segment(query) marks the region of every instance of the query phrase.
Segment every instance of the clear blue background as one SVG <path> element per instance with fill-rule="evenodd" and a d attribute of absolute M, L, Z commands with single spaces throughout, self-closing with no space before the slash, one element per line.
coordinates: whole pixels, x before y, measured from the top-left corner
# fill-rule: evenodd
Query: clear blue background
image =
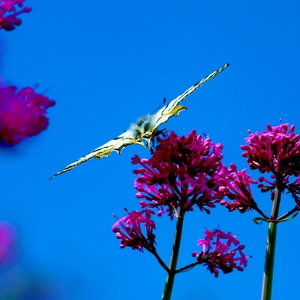
<path fill-rule="evenodd" d="M 185 100 L 188 109 L 169 121 L 166 127 L 180 135 L 186 135 L 193 129 L 209 135 L 215 143 L 220 142 L 224 145 L 224 163 L 235 162 L 240 169 L 248 167 L 240 149 L 249 128 L 252 132 L 264 130 L 267 124 L 278 125 L 279 119 L 296 125 L 296 131 L 300 131 L 299 112 L 300 1 L 98 1 L 94 0 L 78 1 L 42 1 L 32 0 L 26 3 L 34 8 L 31 13 L 22 15 L 23 24 L 13 32 L 3 32 L 1 69 L 7 81 L 19 87 L 40 85 L 36 90 L 56 101 L 56 107 L 49 109 L 50 125 L 47 130 L 11 149 L 1 149 L 1 196 L 0 219 L 14 224 L 19 232 L 20 260 L 23 269 L 49 283 L 56 299 L 73 300 L 160 299 L 166 274 L 150 254 L 119 248 L 119 242 L 110 229 L 114 222 L 113 213 L 120 217 L 125 214 L 123 207 L 134 210 L 139 207 L 133 186 L 134 176 L 130 158 L 135 154 L 149 158 L 149 151 L 138 146 L 126 148 L 120 156 L 115 153 L 99 161 L 93 160 L 49 182 L 49 177 L 73 161 L 123 132 L 140 116 L 153 112 L 162 102 L 164 96 L 169 102 L 202 78 L 226 63 L 230 63 L 230 67 Z M 238 234 L 241 242 L 246 245 L 245 252 L 253 257 L 244 272 L 236 272 L 216 278 L 201 266 L 176 277 L 173 300 L 188 299 L 260 299 L 267 229 L 267 223 L 259 226 L 252 221 L 256 213 L 238 214 L 221 207 L 212 211 L 210 216 L 197 212 L 186 215 L 179 267 L 192 261 L 191 252 L 197 250 L 196 241 L 203 236 L 203 228 L 219 228 Z M 292 221 L 280 224 L 278 233 L 273 296 L 273 300 L 299 298 L 298 252 L 299 242 L 299 217 Z M 157 225 L 158 251 L 168 264 L 175 223 L 161 217 Z M 255 190 L 256 201 L 269 214 L 271 207 L 270 197 Z M 294 205 L 289 197 L 284 197 L 282 214 Z M 254 178 L 258 178 L 258 173 L 252 172 Z"/>

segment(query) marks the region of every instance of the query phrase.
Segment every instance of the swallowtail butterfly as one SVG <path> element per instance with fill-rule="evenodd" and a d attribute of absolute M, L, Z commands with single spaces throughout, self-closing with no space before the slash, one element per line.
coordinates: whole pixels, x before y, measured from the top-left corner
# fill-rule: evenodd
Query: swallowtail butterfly
<path fill-rule="evenodd" d="M 113 150 L 120 154 L 123 148 L 128 147 L 126 146 L 137 144 L 142 146 L 151 149 L 151 141 L 155 136 L 157 128 L 162 124 L 167 122 L 171 117 L 176 116 L 183 110 L 187 109 L 186 107 L 178 104 L 182 101 L 202 85 L 213 78 L 230 65 L 226 64 L 220 68 L 201 80 L 162 108 L 155 114 L 143 116 L 138 119 L 136 124 L 132 124 L 128 130 L 101 146 L 95 149 L 86 155 L 80 158 L 52 176 L 51 178 L 69 171 L 92 158 L 100 159 L 105 156 L 109 156 Z M 144 141 L 146 142 L 146 146 L 145 146 Z"/>

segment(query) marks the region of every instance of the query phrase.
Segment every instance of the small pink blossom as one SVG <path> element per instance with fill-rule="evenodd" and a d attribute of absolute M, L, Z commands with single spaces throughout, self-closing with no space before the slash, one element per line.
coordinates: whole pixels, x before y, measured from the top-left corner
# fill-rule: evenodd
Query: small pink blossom
<path fill-rule="evenodd" d="M 136 249 L 142 252 L 144 247 L 151 252 L 155 250 L 155 235 L 153 232 L 156 228 L 154 221 L 151 219 L 151 215 L 155 213 L 148 209 L 146 209 L 139 212 L 137 211 L 128 212 L 128 215 L 120 219 L 113 225 L 112 230 L 116 233 L 116 237 L 121 240 L 120 248 L 130 247 L 135 250 Z"/>
<path fill-rule="evenodd" d="M 200 135 L 196 135 L 196 131 L 194 130 L 186 137 L 178 137 L 173 131 L 166 139 L 158 138 L 159 145 L 157 147 L 151 158 L 142 160 L 136 155 L 132 160 L 132 164 L 140 164 L 141 168 L 133 172 L 139 176 L 135 181 L 134 185 L 138 192 L 135 197 L 147 200 L 139 202 L 142 208 L 148 207 L 160 209 L 158 215 L 166 213 L 173 219 L 174 210 L 186 211 L 193 210 L 193 206 L 197 206 L 201 210 L 210 213 L 209 208 L 215 207 L 214 201 L 222 194 L 218 191 L 219 183 L 219 174 L 222 170 L 223 165 L 221 161 L 222 157 L 222 144 L 213 144 L 209 138 L 204 138 Z"/>
<path fill-rule="evenodd" d="M 31 7 L 25 7 L 20 10 L 17 11 L 16 6 L 20 8 L 23 7 L 23 2 L 25 2 L 25 0 L 0 0 L 0 29 L 3 29 L 2 28 L 7 31 L 10 31 L 16 28 L 14 27 L 20 25 L 22 21 L 18 18 L 17 19 L 18 15 L 19 15 L 23 13 L 27 13 L 31 11 Z"/>
<path fill-rule="evenodd" d="M 289 183 L 285 183 L 285 189 L 289 190 L 286 192 L 292 194 L 292 196 L 298 208 L 299 211 L 300 209 L 300 175 L 293 181 L 295 182 Z M 274 189 L 272 193 L 273 199 L 275 194 Z"/>
<path fill-rule="evenodd" d="M 224 199 L 218 202 L 226 207 L 230 211 L 237 210 L 243 213 L 249 210 L 257 208 L 257 205 L 252 195 L 250 184 L 257 184 L 257 181 L 251 179 L 247 173 L 246 175 L 246 170 L 238 171 L 236 166 L 233 164 L 231 164 L 229 170 L 224 167 L 223 171 L 222 178 L 220 178 L 220 184 L 219 191 L 222 192 L 224 197 L 228 197 L 229 201 Z"/>
<path fill-rule="evenodd" d="M 240 243 L 232 233 L 225 233 L 218 229 L 212 230 L 214 231 L 205 230 L 206 236 L 202 239 L 198 239 L 198 246 L 202 246 L 202 251 L 198 253 L 193 251 L 192 256 L 196 258 L 197 264 L 201 264 L 208 267 L 206 268 L 218 278 L 219 270 L 222 270 L 224 274 L 230 273 L 235 269 L 242 272 L 247 265 L 247 257 L 242 251 L 245 247 L 244 245 L 240 245 Z"/>
<path fill-rule="evenodd" d="M 12 146 L 19 143 L 26 138 L 36 135 L 47 128 L 49 121 L 45 115 L 47 111 L 47 108 L 55 105 L 55 101 L 51 100 L 45 96 L 40 94 L 36 94 L 33 88 L 25 88 L 18 91 L 16 87 L 12 86 L 7 87 L 0 87 L 0 141 L 7 145 Z"/>

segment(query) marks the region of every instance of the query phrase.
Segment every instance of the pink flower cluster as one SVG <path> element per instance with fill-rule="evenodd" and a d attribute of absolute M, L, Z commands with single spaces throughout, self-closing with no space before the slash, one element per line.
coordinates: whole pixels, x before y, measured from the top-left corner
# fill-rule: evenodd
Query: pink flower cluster
<path fill-rule="evenodd" d="M 36 94 L 33 88 L 25 88 L 18 91 L 16 87 L 12 86 L 7 87 L 0 87 L 0 141 L 7 145 L 12 146 L 20 142 L 28 137 L 31 137 L 46 129 L 49 123 L 48 119 L 45 115 L 49 107 L 55 105 L 55 102 L 45 96 L 40 94 Z"/>
<path fill-rule="evenodd" d="M 128 216 L 121 218 L 113 226 L 113 231 L 121 241 L 121 248 L 130 247 L 141 251 L 145 249 L 152 253 L 167 272 L 171 272 L 156 252 L 155 234 L 153 232 L 156 228 L 155 223 L 151 218 L 154 213 L 153 208 L 159 209 L 158 216 L 167 213 L 171 219 L 175 217 L 182 222 L 187 211 L 192 211 L 194 206 L 210 214 L 210 208 L 215 207 L 215 202 L 220 202 L 225 195 L 233 195 L 247 202 L 247 196 L 253 199 L 248 184 L 253 181 L 243 172 L 238 172 L 233 164 L 229 170 L 222 163 L 222 144 L 213 144 L 209 138 L 204 138 L 193 130 L 187 137 L 179 137 L 173 132 L 163 138 L 158 138 L 159 143 L 150 159 L 140 159 L 137 155 L 133 157 L 132 163 L 141 165 L 141 167 L 133 172 L 138 175 L 134 185 L 138 191 L 136 197 L 146 199 L 139 203 L 143 210 L 139 211 L 128 212 Z M 203 247 L 201 252 L 192 254 L 197 261 L 180 269 L 171 271 L 177 273 L 182 272 L 200 264 L 204 265 L 217 277 L 220 269 L 227 274 L 235 269 L 242 271 L 247 264 L 247 257 L 243 254 L 244 245 L 239 245 L 239 241 L 230 233 L 226 234 L 220 230 L 210 231 L 206 230 L 204 239 L 199 240 L 198 245 Z M 235 184 L 231 183 L 235 179 Z"/>
<path fill-rule="evenodd" d="M 275 189 L 278 188 L 282 193 L 286 190 L 291 193 L 296 203 L 300 205 L 300 135 L 295 133 L 295 126 L 287 123 L 276 126 L 267 125 L 267 130 L 263 131 L 259 134 L 257 133 L 251 134 L 246 138 L 247 144 L 240 146 L 243 151 L 242 156 L 246 158 L 251 169 L 257 170 L 261 173 L 268 174 L 269 178 L 262 176 L 258 179 L 258 186 L 262 192 L 271 192 L 271 199 L 273 200 L 275 196 Z M 255 209 L 262 214 L 253 198 L 251 190 L 251 184 L 257 184 L 257 181 L 253 180 L 247 175 L 245 170 L 237 171 L 236 165 L 232 164 L 228 170 L 224 169 L 223 179 L 219 180 L 222 184 L 219 190 L 230 200 L 224 200 L 218 201 L 221 205 L 225 205 L 230 211 L 237 210 L 242 213 L 248 210 Z"/>
<path fill-rule="evenodd" d="M 242 272 L 247 265 L 247 257 L 242 251 L 245 247 L 244 245 L 240 245 L 240 242 L 230 232 L 226 234 L 222 231 L 218 229 L 212 230 L 214 231 L 205 230 L 206 237 L 198 240 L 198 246 L 202 246 L 202 251 L 198 253 L 197 252 L 193 252 L 192 256 L 196 257 L 197 264 L 201 264 L 207 266 L 207 269 L 216 276 L 217 278 L 219 274 L 219 270 L 222 270 L 224 274 L 230 273 L 235 269 Z"/>
<path fill-rule="evenodd" d="M 197 206 L 201 210 L 210 213 L 209 208 L 215 207 L 214 201 L 219 198 L 222 193 L 219 192 L 219 178 L 222 171 L 223 165 L 221 161 L 222 157 L 222 144 L 213 144 L 209 138 L 204 138 L 200 135 L 196 135 L 196 131 L 194 130 L 186 137 L 179 137 L 173 132 L 165 139 L 158 138 L 159 144 L 151 158 L 142 160 L 136 155 L 132 160 L 132 164 L 139 164 L 143 167 L 134 171 L 138 176 L 134 184 L 138 192 L 135 197 L 147 200 L 140 202 L 141 207 L 159 208 L 159 215 L 167 212 L 171 219 L 175 210 L 186 211 L 193 210 L 193 206 Z"/>
<path fill-rule="evenodd" d="M 153 232 L 156 228 L 153 220 L 151 220 L 151 216 L 154 212 L 146 209 L 139 212 L 137 211 L 128 212 L 128 215 L 120 219 L 114 224 L 112 230 L 116 233 L 116 237 L 121 240 L 120 248 L 130 247 L 135 250 L 136 249 L 142 252 L 144 247 L 145 248 L 150 251 L 150 252 L 156 248 L 154 247 L 155 241 L 155 235 Z M 143 234 L 145 230 L 145 235 Z"/>
<path fill-rule="evenodd" d="M 23 6 L 23 2 L 26 0 L 0 0 L 0 29 L 3 29 L 7 31 L 10 31 L 16 28 L 14 27 L 20 25 L 22 21 L 17 16 L 23 13 L 27 13 L 31 11 L 31 7 L 26 7 L 22 8 Z M 23 9 L 17 11 L 16 6 Z"/>
<path fill-rule="evenodd" d="M 241 149 L 245 151 L 241 156 L 246 157 L 251 169 L 258 169 L 261 173 L 270 172 L 276 175 L 280 175 L 282 178 L 286 176 L 299 176 L 300 172 L 300 134 L 295 135 L 295 126 L 293 125 L 289 127 L 288 123 L 278 125 L 276 126 L 267 125 L 267 131 L 262 131 L 259 135 L 257 132 L 246 138 L 248 145 L 242 145 Z"/>

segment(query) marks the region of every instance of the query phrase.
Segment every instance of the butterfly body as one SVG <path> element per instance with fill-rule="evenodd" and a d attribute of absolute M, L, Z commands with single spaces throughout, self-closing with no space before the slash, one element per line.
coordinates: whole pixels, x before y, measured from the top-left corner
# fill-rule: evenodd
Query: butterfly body
<path fill-rule="evenodd" d="M 225 65 L 201 80 L 187 90 L 162 108 L 156 113 L 140 117 L 135 124 L 132 124 L 128 130 L 101 146 L 95 149 L 86 155 L 80 158 L 52 176 L 51 179 L 56 176 L 69 171 L 79 165 L 92 158 L 100 159 L 105 156 L 109 156 L 113 150 L 120 154 L 123 148 L 135 144 L 147 147 L 151 150 L 151 142 L 156 134 L 158 127 L 162 124 L 167 122 L 171 117 L 176 116 L 183 110 L 187 109 L 186 107 L 178 104 L 206 82 L 213 78 L 230 65 L 225 63 Z M 146 144 L 145 146 L 144 140 Z"/>

